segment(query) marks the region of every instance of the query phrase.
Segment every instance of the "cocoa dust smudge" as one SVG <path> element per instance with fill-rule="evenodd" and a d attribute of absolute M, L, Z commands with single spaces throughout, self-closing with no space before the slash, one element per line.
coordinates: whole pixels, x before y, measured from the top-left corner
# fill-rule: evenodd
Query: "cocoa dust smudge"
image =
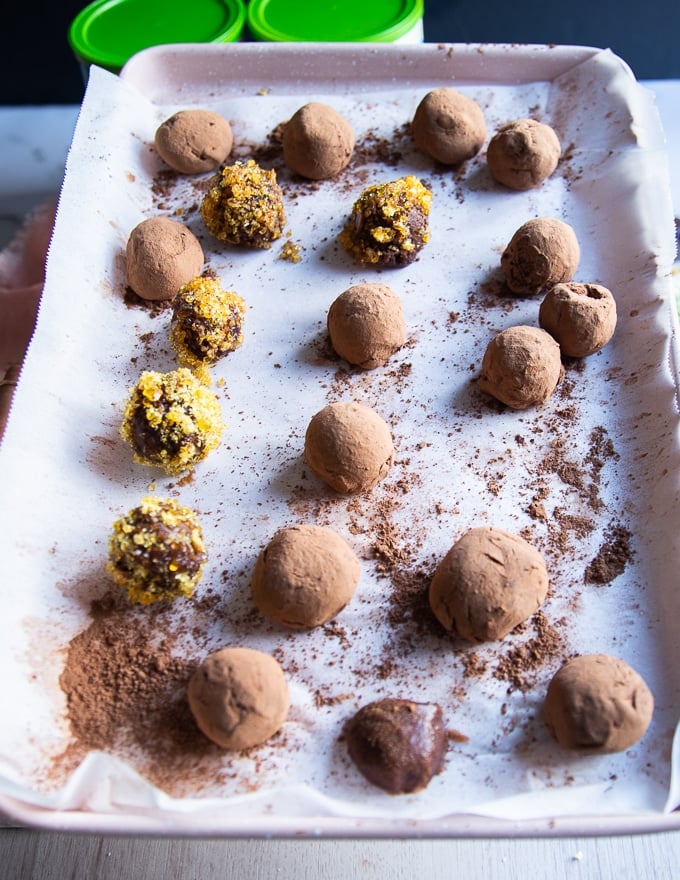
<path fill-rule="evenodd" d="M 626 528 L 619 524 L 612 524 L 605 534 L 604 539 L 596 554 L 586 568 L 584 576 L 585 583 L 589 584 L 604 585 L 609 583 L 624 572 L 633 555 L 631 545 L 632 533 Z"/>

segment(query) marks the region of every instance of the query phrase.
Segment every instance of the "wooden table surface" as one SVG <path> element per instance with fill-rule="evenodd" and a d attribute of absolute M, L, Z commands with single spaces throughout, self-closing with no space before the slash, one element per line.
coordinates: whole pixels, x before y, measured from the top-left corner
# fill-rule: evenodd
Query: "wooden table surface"
<path fill-rule="evenodd" d="M 39 831 L 12 827 L 0 827 L 0 880 L 65 880 L 87 878 L 102 880 L 211 880 L 215 878 L 267 878 L 304 880 L 343 877 L 401 879 L 417 875 L 433 880 L 463 877 L 467 880 L 545 880 L 608 878 L 623 880 L 680 880 L 680 831 L 628 836 L 543 839 L 364 840 L 208 840 L 167 838 L 117 837 Z M 42 152 L 40 167 L 26 167 L 24 176 L 14 173 L 11 181 L 0 181 L 0 225 L 13 223 L 12 209 L 39 202 L 54 186 L 58 188 L 64 157 L 77 107 L 0 110 L 0 150 L 14 172 L 16 156 L 36 157 L 37 151 L 30 151 L 31 129 Z M 680 172 L 680 80 L 652 83 L 669 141 L 675 210 L 680 214 Z M 30 180 L 36 191 L 28 191 L 21 181 Z M 15 128 L 20 121 L 22 138 L 18 141 Z"/>

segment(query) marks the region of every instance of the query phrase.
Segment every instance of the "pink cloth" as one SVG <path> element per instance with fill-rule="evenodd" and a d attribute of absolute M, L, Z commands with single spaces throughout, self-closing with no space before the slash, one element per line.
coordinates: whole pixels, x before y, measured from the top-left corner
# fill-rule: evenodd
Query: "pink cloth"
<path fill-rule="evenodd" d="M 11 365 L 20 363 L 32 335 L 43 284 L 46 257 L 53 227 L 57 200 L 51 200 L 33 211 L 26 219 L 24 225 L 15 238 L 0 254 L 0 379 Z"/>

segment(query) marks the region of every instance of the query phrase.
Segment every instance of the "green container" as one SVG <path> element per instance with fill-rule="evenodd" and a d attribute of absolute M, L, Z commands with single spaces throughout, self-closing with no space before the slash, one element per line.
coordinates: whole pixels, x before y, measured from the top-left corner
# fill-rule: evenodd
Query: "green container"
<path fill-rule="evenodd" d="M 73 20 L 68 31 L 69 44 L 76 56 L 86 67 L 93 63 L 117 74 L 132 55 L 151 46 L 178 43 L 211 43 L 234 42 L 240 39 L 246 21 L 246 6 L 242 0 L 131 0 L 97 0 L 84 8 Z"/>
<path fill-rule="evenodd" d="M 257 41 L 294 42 L 423 42 L 423 0 L 331 0 L 325 3 L 320 0 L 251 0 L 248 6 L 248 30 Z"/>

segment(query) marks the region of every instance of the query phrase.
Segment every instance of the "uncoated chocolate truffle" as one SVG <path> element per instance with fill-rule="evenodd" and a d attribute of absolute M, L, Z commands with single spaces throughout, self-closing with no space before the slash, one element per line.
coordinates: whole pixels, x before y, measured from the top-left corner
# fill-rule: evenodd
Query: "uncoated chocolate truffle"
<path fill-rule="evenodd" d="M 651 722 L 654 706 L 653 697 L 646 683 L 638 673 L 622 660 L 605 654 L 582 655 L 568 660 L 554 676 L 548 687 L 544 708 L 544 718 L 549 731 L 559 744 L 565 748 L 589 752 L 610 753 L 627 749 L 643 736 Z"/>
<path fill-rule="evenodd" d="M 562 376 L 562 366 L 559 346 L 550 334 L 538 327 L 518 325 L 502 331 L 489 342 L 483 358 L 478 385 L 480 389 L 515 410 L 521 410 L 544 403 L 553 393 Z"/>
<path fill-rule="evenodd" d="M 490 173 L 496 181 L 514 190 L 527 190 L 538 186 L 556 170 L 561 153 L 561 145 L 555 132 L 550 126 L 532 119 L 519 119 L 507 123 L 501 126 L 490 140 L 487 150 L 487 162 Z"/>
<path fill-rule="evenodd" d="M 343 538 L 331 529 L 314 525 L 296 525 L 279 530 L 259 555 L 252 575 L 251 586 L 253 600 L 260 611 L 272 620 L 294 629 L 305 629 L 318 626 L 332 619 L 349 603 L 355 591 L 360 573 L 360 564 L 354 552 Z"/>
<path fill-rule="evenodd" d="M 204 261 L 204 253 L 198 240 L 189 229 L 180 222 L 164 217 L 154 217 L 141 221 L 130 233 L 126 247 L 126 267 L 128 284 L 137 295 L 146 300 L 161 301 L 174 299 L 180 287 L 202 272 Z"/>
<path fill-rule="evenodd" d="M 277 732 L 287 717 L 290 704 L 288 688 L 283 672 L 278 662 L 270 655 L 260 651 L 243 647 L 227 647 L 210 654 L 197 669 L 189 682 L 187 695 L 190 708 L 200 730 L 211 740 L 226 749 L 241 750 L 262 744 Z"/>
<path fill-rule="evenodd" d="M 501 256 L 501 265 L 507 285 L 511 291 L 517 294 L 533 295 L 543 292 L 555 284 L 572 280 L 580 261 L 580 249 L 573 227 L 557 218 L 541 217 L 526 222 L 515 232 Z"/>
<path fill-rule="evenodd" d="M 333 108 L 323 103 L 310 102 L 299 109 L 284 126 L 282 142 L 284 159 L 289 168 L 300 175 L 313 180 L 332 178 L 345 168 L 350 160 L 355 142 L 354 132 L 349 122 Z"/>
<path fill-rule="evenodd" d="M 449 87 L 442 87 L 429 92 L 420 102 L 414 115 L 411 128 L 413 137 L 418 147 L 425 153 L 443 164 L 456 165 L 476 155 L 483 145 L 486 135 L 486 126 L 482 110 L 474 100 Z"/>
<path fill-rule="evenodd" d="M 447 744 L 447 737 L 440 706 L 433 703 L 419 703 L 404 699 L 385 698 L 363 706 L 344 726 L 344 735 L 350 757 L 363 775 L 373 784 L 392 794 L 404 794 L 422 790 L 443 767 Z"/>
<path fill-rule="evenodd" d="M 187 109 L 176 112 L 161 124 L 156 131 L 154 141 L 155 147 L 160 157 L 173 169 L 183 174 L 195 174 L 214 170 L 228 157 L 233 145 L 233 134 L 229 122 L 217 113 L 201 109 Z"/>
<path fill-rule="evenodd" d="M 480 642 L 499 640 L 534 613 L 546 598 L 549 582 L 545 563 L 540 553 L 531 545 L 520 537 L 492 527 L 479 527 L 468 530 L 451 548 L 438 565 L 429 588 L 429 600 L 432 611 L 445 629 L 469 641 Z"/>
<path fill-rule="evenodd" d="M 314 415 L 307 428 L 304 448 L 305 458 L 310 468 L 322 479 L 338 492 L 349 494 L 364 492 L 372 488 L 388 474 L 394 457 L 394 450 L 390 428 L 376 412 L 365 405 L 353 402 L 340 402 L 328 405 Z"/>
<path fill-rule="evenodd" d="M 598 284 L 570 282 L 555 285 L 545 296 L 539 308 L 539 324 L 557 340 L 564 355 L 571 357 L 585 357 L 598 351 L 608 343 L 614 334 L 617 320 L 616 302 L 610 290 Z"/>
<path fill-rule="evenodd" d="M 406 325 L 401 300 L 386 284 L 368 282 L 352 286 L 339 295 L 330 307 L 327 318 L 327 326 L 332 346 L 336 353 L 350 363 L 366 370 L 373 369 L 385 363 L 391 355 L 406 343 Z"/>

